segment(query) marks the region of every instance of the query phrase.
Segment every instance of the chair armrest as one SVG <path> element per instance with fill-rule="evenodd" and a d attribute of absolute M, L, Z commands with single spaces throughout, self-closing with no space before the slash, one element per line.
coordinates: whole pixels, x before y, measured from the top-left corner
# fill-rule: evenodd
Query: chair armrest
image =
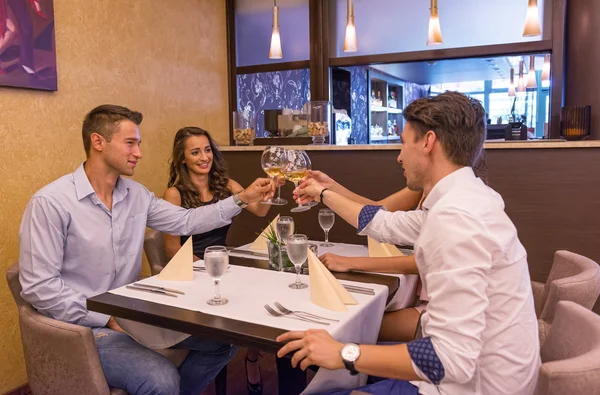
<path fill-rule="evenodd" d="M 545 284 L 540 282 L 535 281 L 531 281 L 532 288 L 536 315 L 539 318 L 541 314 L 544 304 L 543 295 Z"/>

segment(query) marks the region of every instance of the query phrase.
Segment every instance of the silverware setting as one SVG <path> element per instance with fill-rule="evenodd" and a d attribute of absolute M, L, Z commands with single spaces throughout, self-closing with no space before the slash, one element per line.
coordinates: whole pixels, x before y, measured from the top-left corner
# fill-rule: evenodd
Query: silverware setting
<path fill-rule="evenodd" d="M 182 291 L 175 289 L 152 285 L 139 283 L 134 283 L 131 285 L 138 287 L 161 290 L 164 291 L 184 295 L 186 294 Z"/>
<path fill-rule="evenodd" d="M 126 288 L 129 289 L 146 292 L 157 294 L 159 294 L 172 297 L 177 297 L 177 294 L 166 291 L 159 289 L 140 287 L 131 285 L 127 285 Z"/>
<path fill-rule="evenodd" d="M 267 304 L 265 304 L 264 307 L 270 315 L 277 317 L 282 317 L 299 320 L 307 322 L 319 324 L 324 325 L 329 325 L 330 323 L 328 322 L 324 322 L 316 319 L 312 319 L 304 316 L 293 314 L 287 314 L 277 311 Z"/>
<path fill-rule="evenodd" d="M 233 249 L 229 249 L 229 252 L 240 254 L 253 255 L 251 256 L 263 257 L 268 258 L 268 254 L 254 251 L 240 249 L 232 248 Z"/>
<path fill-rule="evenodd" d="M 336 319 L 332 319 L 325 317 L 316 315 L 308 312 L 300 311 L 293 311 L 286 308 L 278 302 L 275 302 L 274 304 L 276 308 L 285 314 L 299 315 L 303 315 L 313 319 L 330 321 L 334 322 L 338 322 L 340 321 Z"/>
<path fill-rule="evenodd" d="M 352 293 L 357 293 L 361 294 L 370 295 L 372 296 L 376 294 L 375 293 L 374 289 L 370 288 L 362 287 L 351 285 L 343 284 L 343 287 L 347 290 Z"/>
<path fill-rule="evenodd" d="M 195 271 L 202 272 L 206 272 L 206 267 L 202 266 L 193 266 L 193 270 Z M 229 265 L 227 269 L 228 272 L 231 267 L 231 265 Z"/>

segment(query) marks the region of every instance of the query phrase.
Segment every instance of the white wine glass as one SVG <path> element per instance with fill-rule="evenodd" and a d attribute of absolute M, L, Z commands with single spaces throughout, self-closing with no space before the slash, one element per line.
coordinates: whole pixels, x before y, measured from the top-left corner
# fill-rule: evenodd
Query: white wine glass
<path fill-rule="evenodd" d="M 282 147 L 274 146 L 267 146 L 264 150 L 261 157 L 261 165 L 264 172 L 272 179 L 274 184 L 278 184 L 278 178 L 283 175 L 282 170 L 282 166 L 285 159 L 286 150 Z M 288 201 L 280 197 L 280 186 L 278 186 L 278 194 L 277 198 L 266 201 L 261 201 L 262 204 L 280 205 L 284 205 L 288 203 Z"/>
<path fill-rule="evenodd" d="M 308 285 L 300 281 L 300 273 L 302 266 L 307 259 L 308 251 L 308 239 L 306 235 L 296 234 L 288 237 L 286 245 L 288 256 L 296 269 L 296 281 L 288 286 L 293 289 L 304 289 L 308 287 Z"/>
<path fill-rule="evenodd" d="M 207 304 L 214 306 L 218 306 L 228 304 L 228 299 L 220 297 L 220 290 L 219 286 L 222 278 L 226 272 L 229 266 L 229 255 L 226 247 L 222 246 L 210 246 L 205 249 L 204 258 L 204 262 L 207 274 L 213 279 L 215 288 L 215 294 L 213 298 L 207 301 Z"/>
<path fill-rule="evenodd" d="M 285 159 L 282 170 L 285 178 L 294 183 L 295 188 L 297 188 L 299 182 L 308 175 L 308 170 L 310 166 L 310 161 L 303 151 L 299 150 L 287 150 L 286 152 Z M 292 209 L 290 210 L 293 212 L 301 212 L 309 210 L 311 206 L 307 204 L 300 204 Z"/>
<path fill-rule="evenodd" d="M 304 156 L 307 163 L 307 169 L 310 170 L 312 169 L 312 164 L 307 152 L 303 150 L 301 150 L 301 154 Z M 314 201 L 310 201 L 308 204 L 311 208 L 319 204 L 317 203 L 319 202 L 312 200 Z"/>
<path fill-rule="evenodd" d="M 325 208 L 319 210 L 318 219 L 321 228 L 323 228 L 325 241 L 320 245 L 324 247 L 330 247 L 335 245 L 328 240 L 328 235 L 330 230 L 333 226 L 335 221 L 335 213 L 329 209 Z"/>

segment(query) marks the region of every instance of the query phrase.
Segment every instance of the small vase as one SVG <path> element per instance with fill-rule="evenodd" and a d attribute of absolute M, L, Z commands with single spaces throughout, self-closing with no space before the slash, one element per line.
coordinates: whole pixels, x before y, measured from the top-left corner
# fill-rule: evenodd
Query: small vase
<path fill-rule="evenodd" d="M 281 258 L 281 252 L 279 244 L 268 241 L 269 268 L 271 270 L 282 271 Z"/>

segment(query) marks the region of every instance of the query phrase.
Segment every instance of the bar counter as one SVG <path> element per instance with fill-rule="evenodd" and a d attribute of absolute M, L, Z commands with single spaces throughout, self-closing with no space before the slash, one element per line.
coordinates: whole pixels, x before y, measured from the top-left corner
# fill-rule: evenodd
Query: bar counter
<path fill-rule="evenodd" d="M 489 185 L 504 197 L 507 214 L 511 217 L 528 252 L 528 259 L 532 280 L 546 281 L 555 250 L 566 249 L 600 262 L 600 145 L 600 141 L 591 140 L 574 142 L 557 141 L 491 142 L 485 145 L 487 156 Z M 381 199 L 405 187 L 402 167 L 396 162 L 401 145 L 377 145 L 323 146 L 307 145 L 296 147 L 308 151 L 314 169 L 323 171 L 354 192 L 376 200 Z M 323 240 L 323 233 L 318 224 L 318 206 L 305 213 L 290 213 L 293 185 L 289 183 L 282 187 L 282 196 L 290 201 L 286 206 L 272 207 L 266 218 L 257 218 L 244 210 L 233 222 L 228 241 L 232 245 L 241 245 L 252 241 L 276 214 L 292 215 L 296 223 L 296 231 L 318 240 Z M 231 177 L 243 185 L 248 185 L 257 177 L 265 177 L 260 164 L 260 155 L 265 146 L 235 147 L 225 146 L 221 148 L 228 163 Z M 355 230 L 338 217 L 330 234 L 331 241 L 366 245 L 366 238 L 357 235 Z"/>

